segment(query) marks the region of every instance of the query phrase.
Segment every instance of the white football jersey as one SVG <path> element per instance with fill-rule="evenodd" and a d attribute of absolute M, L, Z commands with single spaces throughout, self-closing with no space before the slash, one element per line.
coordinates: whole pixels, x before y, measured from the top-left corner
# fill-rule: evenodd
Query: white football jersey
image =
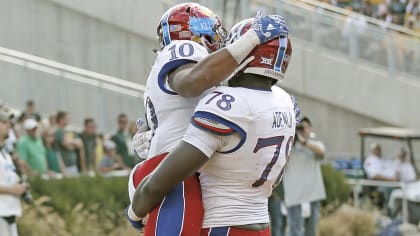
<path fill-rule="evenodd" d="M 194 112 L 191 124 L 185 134 L 183 140 L 191 144 L 200 150 L 210 158 L 200 171 L 200 177 L 205 215 L 203 224 L 203 228 L 262 223 L 269 223 L 267 204 L 274 185 L 279 181 L 290 153 L 294 139 L 296 122 L 295 121 L 294 106 L 288 93 L 281 89 L 275 92 L 237 87 L 218 87 L 201 99 Z"/>
<path fill-rule="evenodd" d="M 170 72 L 187 63 L 196 62 L 207 56 L 208 52 L 204 47 L 197 43 L 185 40 L 176 40 L 167 45 L 159 52 L 146 83 L 146 90 L 144 94 L 144 104 L 146 112 L 146 116 L 148 125 L 154 132 L 148 156 L 149 158 L 172 150 L 181 138 L 189 124 L 192 113 L 200 98 L 185 98 L 180 96 L 170 88 L 167 82 L 167 76 Z"/>

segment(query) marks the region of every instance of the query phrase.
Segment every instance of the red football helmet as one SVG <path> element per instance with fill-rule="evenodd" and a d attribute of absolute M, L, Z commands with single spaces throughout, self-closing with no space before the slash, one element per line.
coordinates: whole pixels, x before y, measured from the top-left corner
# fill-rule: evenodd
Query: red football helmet
<path fill-rule="evenodd" d="M 164 13 L 157 28 L 157 34 L 159 39 L 160 47 L 162 48 L 167 45 L 173 40 L 190 40 L 199 43 L 208 49 L 209 52 L 216 51 L 224 46 L 226 32 L 222 26 L 220 21 L 216 15 L 209 9 L 196 3 L 183 3 L 174 6 Z"/>
<path fill-rule="evenodd" d="M 291 59 L 292 51 L 292 46 L 289 37 L 285 36 L 281 36 L 265 43 L 257 46 L 251 52 L 244 61 L 253 56 L 255 58 L 243 67 L 237 75 L 244 73 L 248 73 L 260 75 L 272 78 L 276 81 L 283 80 L 289 63 Z M 254 18 L 250 18 L 242 21 L 233 26 L 228 35 L 227 40 L 227 44 L 233 43 L 235 41 L 243 34 L 248 31 L 253 22 Z"/>

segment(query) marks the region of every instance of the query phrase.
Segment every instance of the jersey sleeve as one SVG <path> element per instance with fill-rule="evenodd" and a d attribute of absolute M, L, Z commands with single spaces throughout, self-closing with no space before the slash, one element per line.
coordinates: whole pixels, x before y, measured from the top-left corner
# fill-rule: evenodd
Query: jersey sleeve
<path fill-rule="evenodd" d="M 232 95 L 224 91 L 216 90 L 201 99 L 191 119 L 191 124 L 184 136 L 184 140 L 199 149 L 209 157 L 215 152 L 224 153 L 231 153 L 236 151 L 245 143 L 247 135 L 247 122 L 249 109 L 246 103 L 238 97 Z"/>
<path fill-rule="evenodd" d="M 205 48 L 196 42 L 184 40 L 175 40 L 163 48 L 159 53 L 157 59 L 157 66 L 161 66 L 158 76 L 158 84 L 160 89 L 166 93 L 176 95 L 177 93 L 170 88 L 168 83 L 167 78 L 168 73 L 185 64 L 190 63 L 196 63 L 209 54 Z"/>

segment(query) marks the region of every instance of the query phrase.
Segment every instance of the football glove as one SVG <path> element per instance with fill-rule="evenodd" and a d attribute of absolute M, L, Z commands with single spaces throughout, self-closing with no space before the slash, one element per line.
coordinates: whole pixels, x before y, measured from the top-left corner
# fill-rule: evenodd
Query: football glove
<path fill-rule="evenodd" d="M 153 135 L 153 131 L 149 129 L 146 123 L 142 119 L 138 119 L 136 123 L 138 131 L 137 132 L 133 137 L 132 143 L 132 147 L 134 151 L 138 158 L 143 159 L 147 159 L 148 154 L 151 140 Z"/>
<path fill-rule="evenodd" d="M 288 27 L 285 20 L 282 16 L 276 15 L 274 15 L 262 16 L 262 11 L 260 10 L 259 9 L 253 23 L 249 29 L 255 31 L 260 40 L 260 44 L 262 44 L 275 38 L 281 36 L 287 36 L 289 31 Z"/>

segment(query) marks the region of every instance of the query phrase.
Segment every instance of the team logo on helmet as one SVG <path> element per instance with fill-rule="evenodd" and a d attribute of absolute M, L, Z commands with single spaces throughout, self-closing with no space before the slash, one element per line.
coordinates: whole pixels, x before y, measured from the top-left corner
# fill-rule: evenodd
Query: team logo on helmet
<path fill-rule="evenodd" d="M 196 3 L 183 3 L 175 6 L 166 11 L 162 17 L 158 26 L 157 31 L 159 41 L 161 48 L 169 44 L 173 40 L 192 40 L 206 47 L 208 51 L 212 52 L 224 46 L 226 33 L 217 16 L 209 9 Z"/>
<path fill-rule="evenodd" d="M 274 58 L 266 58 L 261 56 L 261 60 L 260 63 L 263 64 L 270 65 L 271 67 L 273 59 Z"/>

